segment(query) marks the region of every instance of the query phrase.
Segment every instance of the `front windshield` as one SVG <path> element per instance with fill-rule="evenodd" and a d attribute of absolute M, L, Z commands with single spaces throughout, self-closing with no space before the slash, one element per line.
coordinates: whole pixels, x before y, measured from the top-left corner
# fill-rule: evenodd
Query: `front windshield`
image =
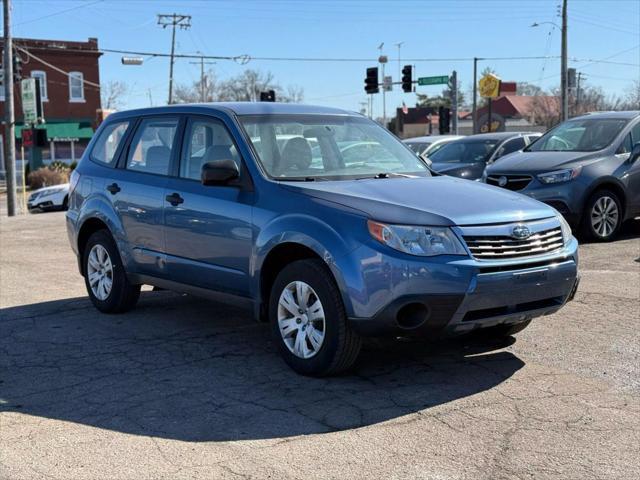
<path fill-rule="evenodd" d="M 477 140 L 471 140 L 455 141 L 446 144 L 433 153 L 429 152 L 429 159 L 436 163 L 465 163 L 486 162 L 490 157 L 499 141 L 497 140 Z"/>
<path fill-rule="evenodd" d="M 628 122 L 626 119 L 608 119 L 588 118 L 577 120 L 570 120 L 559 125 L 545 134 L 528 147 L 524 151 L 562 151 L 587 152 L 600 150 L 611 144 Z"/>
<path fill-rule="evenodd" d="M 360 178 L 403 176 L 430 176 L 429 171 L 424 163 L 394 136 L 372 121 L 362 117 L 326 115 L 252 115 L 239 117 L 258 155 L 263 168 L 270 177 L 281 180 L 338 180 Z"/>

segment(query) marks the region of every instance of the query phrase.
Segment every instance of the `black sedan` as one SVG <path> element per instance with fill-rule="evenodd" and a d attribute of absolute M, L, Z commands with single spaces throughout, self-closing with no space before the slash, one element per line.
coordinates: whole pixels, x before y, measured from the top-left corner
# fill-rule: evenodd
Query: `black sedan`
<path fill-rule="evenodd" d="M 507 154 L 521 150 L 542 135 L 534 132 L 497 132 L 495 133 L 479 134 L 466 137 L 450 142 L 429 156 L 431 163 L 431 168 L 438 173 L 473 180 L 480 180 L 486 167 Z"/>

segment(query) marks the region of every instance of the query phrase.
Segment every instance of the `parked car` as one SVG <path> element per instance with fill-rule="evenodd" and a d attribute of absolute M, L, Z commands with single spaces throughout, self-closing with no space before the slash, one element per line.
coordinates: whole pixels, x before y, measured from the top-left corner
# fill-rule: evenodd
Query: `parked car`
<path fill-rule="evenodd" d="M 640 112 L 611 112 L 590 114 L 574 118 L 555 127 L 523 151 L 509 156 L 487 169 L 485 179 L 487 183 L 519 192 L 547 203 L 563 214 L 574 229 L 581 229 L 584 236 L 595 240 L 604 241 L 614 239 L 623 221 L 640 215 Z"/>
<path fill-rule="evenodd" d="M 561 216 L 552 208 L 528 197 L 481 184 L 442 176 L 432 177 L 425 164 L 390 133 L 364 116 L 335 109 L 298 105 L 248 102 L 201 105 L 179 105 L 114 113 L 100 126 L 73 175 L 66 228 L 92 303 L 103 313 L 125 312 L 137 303 L 141 284 L 228 300 L 251 307 L 256 319 L 270 321 L 275 340 L 285 361 L 300 374 L 327 375 L 347 369 L 356 360 L 363 335 L 420 336 L 455 335 L 486 327 L 496 335 L 511 335 L 525 328 L 532 318 L 555 312 L 571 299 L 577 284 L 577 243 Z M 378 153 L 369 161 L 344 162 L 337 140 L 346 146 L 353 141 L 376 145 Z M 298 135 L 278 143 L 279 132 Z"/>
<path fill-rule="evenodd" d="M 520 150 L 531 143 L 542 134 L 531 132 L 527 133 L 511 132 L 498 132 L 473 135 L 450 142 L 435 152 L 429 155 L 432 169 L 441 174 L 458 177 L 470 180 L 480 180 L 485 168 L 507 154 Z"/>
<path fill-rule="evenodd" d="M 424 136 L 405 139 L 402 141 L 416 153 L 424 159 L 448 143 L 464 137 L 459 135 L 431 135 L 429 136 Z"/>
<path fill-rule="evenodd" d="M 30 194 L 27 200 L 27 206 L 29 211 L 32 212 L 39 211 L 37 212 L 64 210 L 67 210 L 68 206 L 69 190 L 70 185 L 66 183 L 67 184 L 55 185 L 41 188 L 34 191 Z"/>

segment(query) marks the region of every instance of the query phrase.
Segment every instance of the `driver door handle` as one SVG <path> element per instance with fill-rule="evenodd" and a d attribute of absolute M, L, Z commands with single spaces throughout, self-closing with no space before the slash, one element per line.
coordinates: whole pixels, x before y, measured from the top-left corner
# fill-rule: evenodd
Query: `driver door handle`
<path fill-rule="evenodd" d="M 165 196 L 166 201 L 170 203 L 172 206 L 176 206 L 183 203 L 185 201 L 184 200 L 179 194 L 174 192 L 170 195 Z"/>
<path fill-rule="evenodd" d="M 122 190 L 121 189 L 118 185 L 117 183 L 112 183 L 105 188 L 113 195 L 114 195 Z"/>

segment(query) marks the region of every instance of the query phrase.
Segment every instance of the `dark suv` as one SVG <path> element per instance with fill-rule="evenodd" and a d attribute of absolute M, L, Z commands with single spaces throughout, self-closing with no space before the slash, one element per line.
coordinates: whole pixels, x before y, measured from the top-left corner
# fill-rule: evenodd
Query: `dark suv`
<path fill-rule="evenodd" d="M 623 221 L 640 216 L 640 111 L 594 113 L 574 118 L 557 126 L 523 150 L 502 158 L 500 162 L 488 167 L 482 179 L 487 183 L 522 193 L 551 205 L 564 216 L 574 229 L 580 228 L 585 237 L 601 241 L 613 240 Z"/>

